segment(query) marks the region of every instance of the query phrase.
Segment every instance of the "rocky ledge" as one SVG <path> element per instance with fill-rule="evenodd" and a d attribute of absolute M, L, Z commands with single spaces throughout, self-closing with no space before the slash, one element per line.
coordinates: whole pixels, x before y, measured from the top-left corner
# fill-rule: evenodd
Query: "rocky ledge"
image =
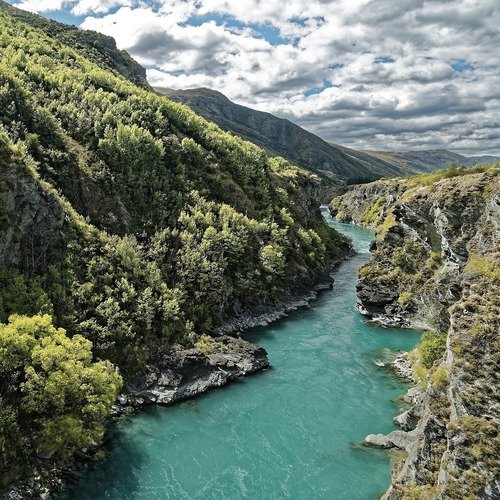
<path fill-rule="evenodd" d="M 360 311 L 372 320 L 387 326 L 411 327 L 427 330 L 419 347 L 411 355 L 412 376 L 419 385 L 406 396 L 411 406 L 394 419 L 401 429 L 386 435 L 371 435 L 366 438 L 365 445 L 404 450 L 396 455 L 391 486 L 383 498 L 387 500 L 413 499 L 500 499 L 500 389 L 498 376 L 500 363 L 500 177 L 500 165 L 465 169 L 452 169 L 405 180 L 394 180 L 355 188 L 331 205 L 332 211 L 357 223 L 376 227 L 376 239 L 371 248 L 373 258 L 359 270 L 358 295 Z M 408 376 L 406 360 L 401 359 L 395 367 L 399 375 Z"/>
<path fill-rule="evenodd" d="M 186 348 L 179 345 L 175 345 L 165 353 L 153 356 L 140 372 L 127 381 L 123 393 L 119 396 L 118 401 L 112 410 L 115 416 L 130 408 L 137 408 L 145 405 L 156 404 L 168 405 L 181 400 L 194 397 L 215 388 L 223 386 L 236 378 L 266 369 L 269 365 L 267 353 L 263 348 L 239 338 L 227 336 L 221 336 L 216 339 L 206 339 L 202 348 Z"/>

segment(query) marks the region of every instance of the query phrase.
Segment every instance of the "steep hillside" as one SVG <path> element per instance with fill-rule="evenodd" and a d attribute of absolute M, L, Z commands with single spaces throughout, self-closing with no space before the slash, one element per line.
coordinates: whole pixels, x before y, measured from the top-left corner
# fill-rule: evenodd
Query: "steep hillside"
<path fill-rule="evenodd" d="M 261 148 L 224 132 L 187 108 L 132 83 L 112 70 L 84 44 L 64 44 L 64 30 L 49 35 L 53 25 L 30 15 L 26 24 L 17 10 L 0 9 L 0 283 L 0 487 L 33 470 L 40 462 L 64 459 L 102 439 L 102 424 L 122 384 L 116 366 L 126 381 L 143 369 L 159 374 L 158 362 L 175 384 L 182 380 L 167 362 L 182 364 L 173 351 L 182 353 L 187 360 L 199 360 L 207 374 L 212 369 L 213 387 L 267 365 L 266 354 L 242 341 L 213 340 L 207 334 L 229 319 L 265 306 L 270 308 L 298 290 L 297 277 L 310 286 L 328 267 L 331 261 L 350 249 L 348 241 L 324 223 L 315 197 L 319 178 L 278 158 L 270 158 Z M 240 349 L 245 361 L 220 375 L 231 349 Z"/>
<path fill-rule="evenodd" d="M 205 88 L 184 90 L 175 90 L 157 87 L 155 90 L 173 100 L 187 104 L 195 111 L 207 119 L 216 123 L 225 130 L 232 132 L 259 145 L 272 154 L 281 156 L 294 163 L 314 171 L 341 179 L 350 184 L 366 182 L 380 178 L 412 175 L 424 172 L 430 172 L 452 165 L 471 166 L 483 160 L 468 157 L 445 150 L 410 151 L 406 152 L 360 151 L 333 143 L 328 143 L 287 120 L 280 119 L 268 113 L 257 111 L 234 103 L 219 92 Z M 495 157 L 485 157 L 484 162 L 489 163 L 499 160 Z"/>
<path fill-rule="evenodd" d="M 48 35 L 74 48 L 87 58 L 103 68 L 114 71 L 139 86 L 150 89 L 146 76 L 146 70 L 133 59 L 126 51 L 118 50 L 113 38 L 94 31 L 84 30 L 38 16 L 12 6 L 2 0 L 0 0 L 0 11 L 43 31 Z"/>
<path fill-rule="evenodd" d="M 361 182 L 377 179 L 380 175 L 371 171 L 366 165 L 347 155 L 336 147 L 329 144 L 318 137 L 287 120 L 278 118 L 268 113 L 257 111 L 234 103 L 222 94 L 209 89 L 175 90 L 160 88 L 156 88 L 157 91 L 173 100 L 187 104 L 196 112 L 219 125 L 223 129 L 234 133 L 262 147 L 271 154 L 281 156 L 293 163 L 317 172 L 352 183 Z"/>
<path fill-rule="evenodd" d="M 392 485 L 385 499 L 426 498 L 479 498 L 492 499 L 500 497 L 500 465 L 498 452 L 500 445 L 500 406 L 498 374 L 500 366 L 500 164 L 463 169 L 455 168 L 403 180 L 382 181 L 355 188 L 341 198 L 333 200 L 331 208 L 333 215 L 377 228 L 377 239 L 372 246 L 373 257 L 359 272 L 358 294 L 360 310 L 375 321 L 390 326 L 416 327 L 426 330 L 419 348 L 408 356 L 420 392 L 412 395 L 413 406 L 396 420 L 408 432 L 397 431 L 386 437 L 370 436 L 368 442 L 387 447 L 396 446 L 406 451 L 406 457 L 395 465 Z"/>

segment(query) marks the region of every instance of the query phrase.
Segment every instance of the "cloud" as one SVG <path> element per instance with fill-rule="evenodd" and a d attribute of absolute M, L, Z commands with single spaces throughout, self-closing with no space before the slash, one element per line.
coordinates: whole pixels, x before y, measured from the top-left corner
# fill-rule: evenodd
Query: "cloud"
<path fill-rule="evenodd" d="M 76 16 L 80 16 L 92 13 L 106 13 L 114 8 L 122 6 L 129 6 L 136 2 L 133 0 L 22 0 L 14 4 L 18 7 L 35 13 L 52 12 L 62 10 L 63 8 L 71 10 L 71 13 Z"/>
<path fill-rule="evenodd" d="M 448 147 L 464 153 L 500 153 L 499 131 L 500 127 L 500 6 L 497 0 L 324 0 L 276 2 L 257 0 L 79 0 L 25 0 L 24 5 L 38 5 L 39 10 L 67 9 L 76 15 L 86 15 L 81 27 L 98 30 L 115 37 L 119 47 L 127 50 L 146 67 L 151 84 L 176 88 L 210 87 L 220 91 L 237 102 L 288 118 L 329 140 L 356 147 L 375 149 L 430 147 Z"/>
<path fill-rule="evenodd" d="M 33 12 L 45 12 L 61 10 L 63 8 L 64 0 L 24 0 L 14 5 L 19 8 Z"/>

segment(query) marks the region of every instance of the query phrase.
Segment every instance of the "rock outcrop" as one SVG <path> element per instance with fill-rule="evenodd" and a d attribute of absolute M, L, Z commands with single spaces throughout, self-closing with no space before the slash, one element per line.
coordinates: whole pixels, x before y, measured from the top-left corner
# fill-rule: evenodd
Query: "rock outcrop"
<path fill-rule="evenodd" d="M 56 197 L 41 188 L 36 179 L 3 150 L 0 144 L 0 153 L 3 157 L 0 161 L 0 173 L 1 177 L 0 188 L 0 266 L 23 266 L 28 269 L 32 269 L 46 265 L 47 256 L 61 242 L 62 236 L 61 232 L 64 221 L 64 212 Z"/>
<path fill-rule="evenodd" d="M 384 181 L 356 188 L 332 203 L 333 210 L 341 210 L 356 223 L 377 226 L 377 239 L 372 246 L 373 257 L 359 272 L 358 295 L 360 310 L 375 322 L 390 326 L 414 327 L 435 332 L 409 357 L 419 388 L 412 389 L 411 408 L 394 419 L 403 429 L 387 436 L 368 436 L 366 444 L 385 448 L 396 447 L 406 451 L 406 458 L 394 466 L 392 485 L 384 499 L 417 498 L 477 498 L 492 499 L 500 497 L 500 404 L 498 374 L 500 370 L 500 170 L 498 165 L 467 170 L 455 169 L 407 180 Z"/>
<path fill-rule="evenodd" d="M 267 353 L 263 348 L 239 338 L 227 336 L 222 336 L 215 339 L 207 339 L 203 350 L 198 347 L 187 349 L 181 346 L 174 346 L 165 353 L 153 355 L 143 369 L 133 377 L 126 382 L 124 393 L 118 397 L 120 406 L 130 406 L 134 407 L 151 404 L 171 404 L 181 400 L 191 398 L 214 388 L 220 387 L 239 377 L 261 371 L 269 366 Z M 119 407 L 114 409 L 119 412 Z"/>
<path fill-rule="evenodd" d="M 397 180 L 382 180 L 373 183 L 351 186 L 347 192 L 341 196 L 334 198 L 329 205 L 331 215 L 341 222 L 361 224 L 366 227 L 375 228 L 380 221 L 385 217 L 387 208 L 396 201 L 398 195 L 404 190 L 401 181 Z"/>

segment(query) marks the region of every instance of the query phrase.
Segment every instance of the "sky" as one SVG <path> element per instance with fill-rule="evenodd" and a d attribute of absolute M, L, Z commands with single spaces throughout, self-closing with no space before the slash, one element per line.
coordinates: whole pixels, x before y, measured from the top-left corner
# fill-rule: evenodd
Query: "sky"
<path fill-rule="evenodd" d="M 119 48 L 126 50 L 147 69 L 148 80 L 152 85 L 178 89 L 206 87 L 220 91 L 235 102 L 289 119 L 327 140 L 359 149 L 398 150 L 446 148 L 463 154 L 500 154 L 500 0 L 124 0 L 10 0 L 17 6 L 67 23 L 102 32 L 115 38 Z"/>

